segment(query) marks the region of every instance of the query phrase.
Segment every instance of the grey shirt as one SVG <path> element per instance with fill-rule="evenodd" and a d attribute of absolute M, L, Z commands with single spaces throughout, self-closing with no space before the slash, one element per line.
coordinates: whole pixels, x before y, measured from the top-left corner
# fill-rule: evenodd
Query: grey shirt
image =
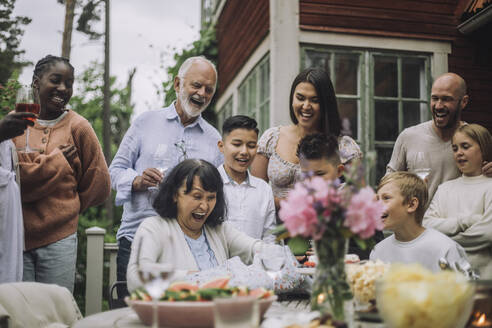
<path fill-rule="evenodd" d="M 427 158 L 430 164 L 431 171 L 428 177 L 429 203 L 438 187 L 443 182 L 454 179 L 461 175 L 455 163 L 450 140 L 445 142 L 437 135 L 432 126 L 432 121 L 428 121 L 405 129 L 398 137 L 395 143 L 390 161 L 387 166 L 387 173 L 397 171 L 411 171 L 419 167 L 420 163 L 417 163 L 415 159 L 417 152 L 423 152 L 427 153 Z"/>

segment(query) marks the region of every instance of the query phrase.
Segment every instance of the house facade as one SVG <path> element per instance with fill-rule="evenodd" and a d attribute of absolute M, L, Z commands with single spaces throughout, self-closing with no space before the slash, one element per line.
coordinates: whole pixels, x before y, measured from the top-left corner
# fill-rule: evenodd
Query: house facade
<path fill-rule="evenodd" d="M 292 81 L 299 71 L 307 67 L 320 66 L 330 72 L 337 96 L 344 134 L 352 136 L 366 153 L 376 152 L 376 166 L 368 177 L 373 185 L 383 175 L 397 136 L 405 128 L 430 119 L 429 100 L 432 81 L 441 74 L 449 71 L 459 74 L 467 81 L 471 102 L 463 114 L 463 120 L 479 123 L 492 130 L 492 36 L 489 32 L 490 21 L 467 36 L 458 30 L 461 15 L 467 8 L 468 0 L 377 0 L 202 0 L 202 19 L 214 22 L 217 30 L 219 57 L 218 61 L 219 87 L 216 107 L 219 126 L 229 115 L 244 114 L 256 118 L 263 132 L 267 127 L 290 123 L 288 98 Z"/>

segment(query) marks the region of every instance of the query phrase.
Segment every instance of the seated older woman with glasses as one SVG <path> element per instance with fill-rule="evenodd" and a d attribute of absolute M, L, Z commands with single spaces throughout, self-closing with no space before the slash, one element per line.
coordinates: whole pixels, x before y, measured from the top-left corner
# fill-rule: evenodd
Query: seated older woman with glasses
<path fill-rule="evenodd" d="M 261 241 L 252 238 L 235 229 L 224 221 L 226 207 L 221 176 L 216 168 L 211 164 L 203 160 L 189 159 L 177 165 L 167 176 L 161 185 L 153 204 L 155 211 L 160 215 L 145 219 L 137 230 L 132 247 L 127 273 L 128 289 L 133 290 L 142 284 L 138 275 L 138 266 L 147 263 L 172 263 L 176 271 L 174 277 L 184 276 L 188 272 L 208 269 L 219 265 L 232 257 L 239 256 L 244 263 L 248 264 L 252 262 L 255 252 L 262 245 Z"/>

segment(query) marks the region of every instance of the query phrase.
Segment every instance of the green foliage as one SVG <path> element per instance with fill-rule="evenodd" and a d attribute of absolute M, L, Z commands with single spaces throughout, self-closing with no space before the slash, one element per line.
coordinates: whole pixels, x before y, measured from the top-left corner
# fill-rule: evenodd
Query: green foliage
<path fill-rule="evenodd" d="M 101 5 L 105 2 L 102 0 L 77 0 L 76 7 L 81 7 L 82 12 L 77 12 L 78 17 L 76 30 L 85 34 L 89 36 L 89 39 L 93 40 L 97 40 L 101 38 L 104 34 L 93 30 L 92 25 L 93 24 L 100 21 L 102 12 Z M 58 0 L 58 3 L 65 4 L 65 0 Z"/>
<path fill-rule="evenodd" d="M 16 94 L 21 85 L 17 80 L 11 80 L 6 81 L 8 82 L 4 86 L 0 84 L 0 119 L 10 111 L 15 109 Z"/>
<path fill-rule="evenodd" d="M 92 62 L 89 67 L 82 72 L 77 78 L 77 96 L 73 96 L 70 101 L 70 107 L 91 122 L 101 144 L 102 142 L 102 119 L 103 97 L 103 66 L 96 62 Z M 105 242 L 116 242 L 116 233 L 119 225 L 114 225 L 107 217 L 104 204 L 96 207 L 91 207 L 79 216 L 78 235 L 77 273 L 74 294 L 76 300 L 83 313 L 85 308 L 86 258 L 87 241 L 85 231 L 88 228 L 96 226 L 106 229 Z M 111 91 L 111 115 L 110 120 L 111 124 L 112 146 L 112 157 L 116 152 L 118 147 L 130 123 L 130 118 L 133 111 L 133 106 L 130 102 L 130 90 L 129 86 L 121 87 L 116 86 L 116 79 L 112 76 L 110 89 Z M 107 293 L 108 287 L 108 273 L 105 271 L 103 285 L 105 293 Z M 122 214 L 122 207 L 115 207 L 114 217 L 120 218 Z M 114 193 L 112 197 L 114 202 Z"/>
<path fill-rule="evenodd" d="M 23 62 L 18 60 L 19 55 L 23 54 L 25 51 L 19 48 L 22 36 L 24 32 L 22 26 L 30 23 L 32 19 L 22 16 L 11 16 L 15 5 L 15 0 L 0 0 L 0 84 L 5 84 L 15 71 L 29 64 L 29 62 Z"/>
<path fill-rule="evenodd" d="M 172 102 L 176 100 L 176 94 L 174 88 L 174 77 L 178 75 L 179 68 L 187 58 L 195 56 L 204 56 L 215 64 L 217 65 L 218 55 L 218 48 L 215 27 L 208 25 L 203 27 L 200 33 L 200 38 L 192 43 L 189 47 L 174 55 L 175 64 L 172 66 L 167 68 L 167 80 L 162 83 L 162 92 L 164 96 L 164 100 L 165 106 L 169 106 Z M 203 115 L 210 123 L 216 123 L 215 112 L 214 110 L 216 98 L 215 96 L 208 107 L 203 114 Z M 157 92 L 161 95 L 161 90 Z"/>

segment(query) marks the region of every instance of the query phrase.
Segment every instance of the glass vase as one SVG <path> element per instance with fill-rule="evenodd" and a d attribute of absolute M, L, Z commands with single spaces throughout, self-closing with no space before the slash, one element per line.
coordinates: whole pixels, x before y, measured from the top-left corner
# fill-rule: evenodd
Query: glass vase
<path fill-rule="evenodd" d="M 340 237 L 338 238 L 327 237 L 315 242 L 315 251 L 318 258 L 318 262 L 315 273 L 311 297 L 311 306 L 312 310 L 320 311 L 323 315 L 330 314 L 334 320 L 346 322 L 346 317 L 345 308 L 348 301 L 352 299 L 351 291 L 346 279 L 345 266 L 344 258 L 348 248 L 348 239 Z"/>

